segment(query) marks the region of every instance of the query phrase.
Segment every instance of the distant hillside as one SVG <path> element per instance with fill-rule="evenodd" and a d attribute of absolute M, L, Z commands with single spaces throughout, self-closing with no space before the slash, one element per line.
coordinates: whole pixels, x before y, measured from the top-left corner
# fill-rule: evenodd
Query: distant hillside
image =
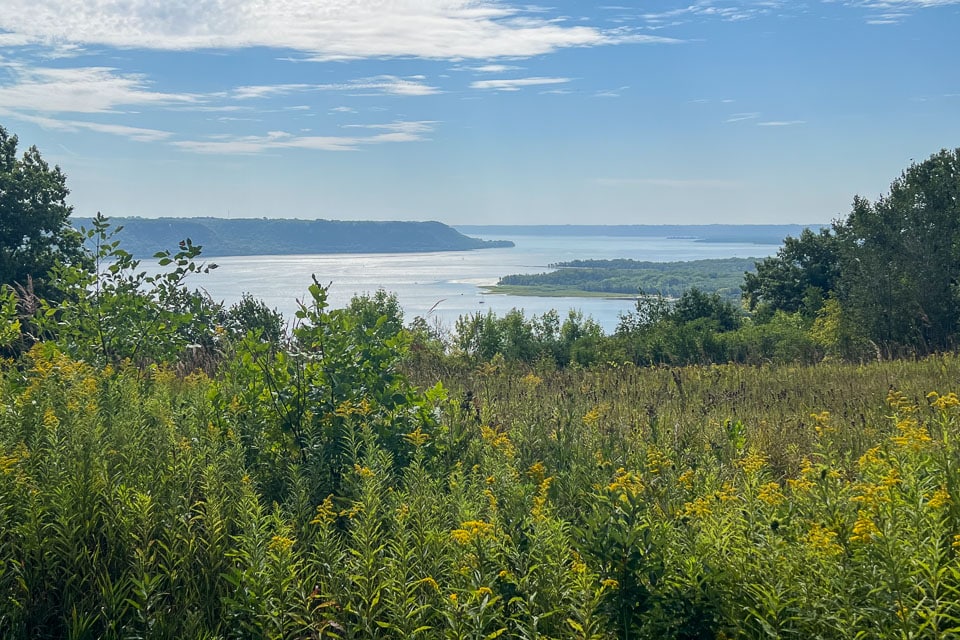
<path fill-rule="evenodd" d="M 703 242 L 727 242 L 765 244 L 780 244 L 787 235 L 796 237 L 806 228 L 818 229 L 828 225 L 816 224 L 805 225 L 797 224 L 773 225 L 736 225 L 714 224 L 712 225 L 456 225 L 457 230 L 466 234 L 512 236 L 530 235 L 553 236 L 671 237 L 689 238 Z"/>
<path fill-rule="evenodd" d="M 514 246 L 510 241 L 487 241 L 469 237 L 440 222 L 299 220 L 287 219 L 158 218 L 110 218 L 111 225 L 124 227 L 119 236 L 122 248 L 139 257 L 146 257 L 165 249 L 175 249 L 179 241 L 189 237 L 194 244 L 202 246 L 204 256 L 318 254 L 341 253 L 391 253 L 453 251 Z M 91 228 L 90 218 L 74 218 L 74 226 Z"/>

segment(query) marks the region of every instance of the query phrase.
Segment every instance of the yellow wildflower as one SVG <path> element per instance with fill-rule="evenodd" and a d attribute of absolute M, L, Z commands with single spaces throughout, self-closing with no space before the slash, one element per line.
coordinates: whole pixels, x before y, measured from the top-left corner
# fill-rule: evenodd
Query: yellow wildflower
<path fill-rule="evenodd" d="M 942 396 L 936 392 L 927 393 L 927 399 L 931 402 L 931 406 L 939 409 L 945 412 L 948 408 L 960 406 L 960 398 L 958 398 L 957 394 L 952 392 Z"/>
<path fill-rule="evenodd" d="M 493 593 L 490 588 L 486 586 L 483 586 L 477 589 L 475 593 L 478 598 L 485 596 L 491 596 Z"/>
<path fill-rule="evenodd" d="M 538 461 L 531 465 L 526 474 L 538 484 L 542 482 L 546 475 L 546 467 L 542 462 Z"/>
<path fill-rule="evenodd" d="M 420 580 L 420 583 L 426 585 L 430 587 L 435 591 L 439 591 L 439 586 L 435 579 L 430 576 L 428 576 Z"/>
<path fill-rule="evenodd" d="M 758 493 L 758 499 L 768 505 L 773 506 L 777 506 L 783 503 L 786 499 L 777 482 L 770 482 L 760 486 Z"/>
<path fill-rule="evenodd" d="M 948 491 L 943 486 L 933 493 L 933 495 L 927 500 L 927 506 L 933 509 L 937 509 L 948 505 L 952 503 L 952 498 Z"/>
<path fill-rule="evenodd" d="M 338 514 L 337 513 L 333 506 L 332 495 L 329 495 L 324 501 L 324 502 L 317 506 L 316 514 L 309 524 L 311 524 L 324 526 L 334 521 Z"/>
<path fill-rule="evenodd" d="M 494 532 L 494 525 L 483 521 L 466 521 L 461 524 L 461 527 L 452 531 L 451 536 L 457 543 L 465 545 L 473 541 L 492 537 Z"/>
<path fill-rule="evenodd" d="M 583 423 L 590 427 L 596 427 L 599 423 L 606 409 L 605 405 L 600 404 L 595 406 L 586 413 L 583 417 Z"/>
<path fill-rule="evenodd" d="M 688 490 L 693 489 L 693 479 L 695 474 L 693 470 L 687 470 L 680 475 L 677 480 L 679 484 Z"/>
<path fill-rule="evenodd" d="M 542 378 L 532 373 L 529 373 L 520 380 L 523 384 L 531 389 L 538 387 L 542 382 Z"/>
<path fill-rule="evenodd" d="M 408 433 L 404 436 L 407 441 L 414 446 L 417 447 L 423 446 L 429 439 L 430 435 L 423 432 L 419 425 L 413 432 Z"/>
<path fill-rule="evenodd" d="M 766 457 L 759 451 L 757 449 L 751 448 L 747 455 L 738 462 L 738 464 L 748 475 L 752 475 L 760 471 L 765 465 L 767 461 Z"/>
<path fill-rule="evenodd" d="M 881 535 L 880 531 L 867 512 L 860 510 L 858 513 L 858 518 L 854 524 L 853 529 L 853 533 L 850 537 L 850 542 L 858 542 L 869 543 L 872 539 Z"/>
<path fill-rule="evenodd" d="M 901 435 L 891 437 L 891 441 L 896 445 L 916 451 L 921 449 L 932 440 L 925 426 L 921 426 L 915 418 L 905 418 L 896 425 Z"/>
<path fill-rule="evenodd" d="M 276 535 L 272 537 L 268 546 L 270 550 L 274 551 L 285 552 L 289 551 L 295 541 L 285 536 Z"/>
<path fill-rule="evenodd" d="M 375 475 L 373 471 L 368 467 L 358 465 L 360 464 L 355 464 L 354 467 L 355 472 L 362 478 L 367 479 L 373 478 Z"/>
<path fill-rule="evenodd" d="M 614 590 L 619 588 L 619 584 L 617 580 L 613 579 L 604 579 L 601 583 L 602 587 Z"/>
<path fill-rule="evenodd" d="M 693 501 L 685 503 L 684 508 L 684 515 L 688 517 L 696 517 L 701 518 L 710 515 L 711 511 L 710 503 L 707 499 L 700 497 Z"/>
<path fill-rule="evenodd" d="M 495 449 L 501 452 L 509 458 L 513 457 L 515 453 L 514 445 L 507 434 L 489 426 L 481 425 L 480 429 L 482 439 L 491 445 Z"/>
<path fill-rule="evenodd" d="M 625 470 L 623 467 L 617 469 L 614 479 L 607 487 L 607 491 L 611 493 L 618 494 L 625 500 L 628 494 L 631 498 L 643 491 L 644 486 L 639 476 L 634 472 Z"/>
<path fill-rule="evenodd" d="M 655 446 L 650 446 L 646 452 L 646 470 L 651 474 L 659 474 L 663 468 L 669 467 L 671 463 L 670 459 L 659 449 Z"/>
<path fill-rule="evenodd" d="M 456 593 L 451 593 L 449 596 L 449 601 L 454 605 L 456 605 L 458 601 L 458 598 Z"/>
<path fill-rule="evenodd" d="M 951 545 L 954 549 L 959 550 L 960 550 L 960 534 L 957 534 L 953 536 L 952 545 Z"/>
<path fill-rule="evenodd" d="M 842 553 L 843 549 L 836 541 L 837 537 L 837 533 L 824 527 L 818 523 L 813 523 L 805 538 L 805 542 L 811 549 L 820 554 L 829 556 Z"/>

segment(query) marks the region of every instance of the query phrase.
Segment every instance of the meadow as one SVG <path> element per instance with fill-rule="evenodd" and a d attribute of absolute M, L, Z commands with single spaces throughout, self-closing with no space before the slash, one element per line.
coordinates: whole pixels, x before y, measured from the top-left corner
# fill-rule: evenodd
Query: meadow
<path fill-rule="evenodd" d="M 409 358 L 403 335 L 318 306 L 303 319 L 298 348 L 276 348 L 251 339 L 222 344 L 223 361 L 210 374 L 164 364 L 86 363 L 45 342 L 3 365 L 0 393 L 0 627 L 9 638 L 517 638 L 952 637 L 960 627 L 960 526 L 958 434 L 960 359 L 948 354 L 914 361 L 778 366 L 639 367 L 609 364 L 588 369 L 520 366 L 497 359 L 474 366 L 454 359 Z"/>

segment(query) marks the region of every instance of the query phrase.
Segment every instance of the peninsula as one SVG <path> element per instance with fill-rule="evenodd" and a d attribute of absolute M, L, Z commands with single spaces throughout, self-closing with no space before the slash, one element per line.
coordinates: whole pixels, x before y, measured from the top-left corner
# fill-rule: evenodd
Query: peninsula
<path fill-rule="evenodd" d="M 184 218 L 156 218 L 118 217 L 109 219 L 114 228 L 123 226 L 119 238 L 124 249 L 138 257 L 151 256 L 158 251 L 173 248 L 183 239 L 190 238 L 194 244 L 202 246 L 204 256 L 272 255 L 354 253 L 401 253 L 472 250 L 476 249 L 514 247 L 511 241 L 483 240 L 467 236 L 441 222 L 308 220 L 292 219 L 231 219 L 208 217 Z M 72 218 L 75 228 L 92 228 L 91 218 Z"/>

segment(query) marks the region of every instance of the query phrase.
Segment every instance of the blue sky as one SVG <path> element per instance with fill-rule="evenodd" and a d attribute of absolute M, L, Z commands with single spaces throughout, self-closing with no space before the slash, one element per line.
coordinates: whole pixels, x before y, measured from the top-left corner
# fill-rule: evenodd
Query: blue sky
<path fill-rule="evenodd" d="M 960 0 L 817 0 L 808 2 L 712 0 L 589 3 L 565 1 L 401 0 L 5 0 L 0 17 L 0 123 L 66 171 L 76 214 L 331 218 L 340 219 L 434 219 L 453 224 L 823 223 L 847 213 L 854 194 L 877 198 L 908 164 L 960 141 Z"/>

